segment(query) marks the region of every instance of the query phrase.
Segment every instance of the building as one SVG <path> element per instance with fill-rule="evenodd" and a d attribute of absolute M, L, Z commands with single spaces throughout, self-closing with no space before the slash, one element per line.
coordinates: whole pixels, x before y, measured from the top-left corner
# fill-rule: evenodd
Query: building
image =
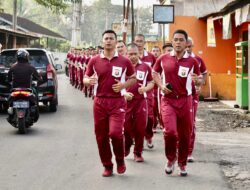
<path fill-rule="evenodd" d="M 13 41 L 15 36 L 16 38 L 16 47 L 29 47 L 33 45 L 39 46 L 39 40 L 42 38 L 46 38 L 48 43 L 49 38 L 50 39 L 57 40 L 65 40 L 65 38 L 59 34 L 52 31 L 25 18 L 19 17 L 17 17 L 17 30 L 13 30 L 12 18 L 11 14 L 4 13 L 0 13 L 0 42 L 3 46 L 3 49 L 8 48 L 12 48 L 13 46 Z"/>
<path fill-rule="evenodd" d="M 248 40 L 248 26 L 250 19 L 249 6 L 250 2 L 248 1 L 236 0 L 232 1 L 220 1 L 221 4 L 215 4 L 218 8 L 211 9 L 212 5 L 208 6 L 210 1 L 199 1 L 199 3 L 193 2 L 189 0 L 185 1 L 177 0 L 175 3 L 176 9 L 180 14 L 175 16 L 175 23 L 170 25 L 170 35 L 177 29 L 181 28 L 187 31 L 189 35 L 194 39 L 194 52 L 201 57 L 202 57 L 206 64 L 211 78 L 211 88 L 209 88 L 209 80 L 207 80 L 206 84 L 202 91 L 202 95 L 205 97 L 209 97 L 211 92 L 213 97 L 217 97 L 221 99 L 232 100 L 236 100 L 236 52 L 235 43 Z M 207 34 L 210 34 L 214 32 L 214 38 L 212 38 Z M 207 4 L 205 9 L 202 3 Z M 181 11 L 182 8 L 187 11 Z M 204 8 L 204 12 L 200 10 Z M 212 1 L 216 3 L 216 0 Z M 187 8 L 183 8 L 184 5 Z"/>

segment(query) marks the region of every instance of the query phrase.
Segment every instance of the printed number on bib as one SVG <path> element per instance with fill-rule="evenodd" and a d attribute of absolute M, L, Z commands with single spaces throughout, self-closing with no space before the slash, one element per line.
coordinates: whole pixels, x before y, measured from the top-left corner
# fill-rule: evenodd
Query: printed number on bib
<path fill-rule="evenodd" d="M 143 80 L 145 76 L 145 72 L 141 71 L 137 71 L 136 74 L 137 81 L 138 80 Z"/>
<path fill-rule="evenodd" d="M 188 76 L 189 68 L 187 67 L 180 66 L 179 68 L 178 75 L 183 78 Z"/>
<path fill-rule="evenodd" d="M 122 73 L 122 67 L 118 67 L 114 66 L 112 68 L 112 76 L 115 77 L 121 77 Z"/>

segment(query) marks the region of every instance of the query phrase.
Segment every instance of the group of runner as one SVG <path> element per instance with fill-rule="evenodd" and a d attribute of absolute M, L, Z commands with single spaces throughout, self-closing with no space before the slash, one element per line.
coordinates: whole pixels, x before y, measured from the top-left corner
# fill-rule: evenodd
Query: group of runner
<path fill-rule="evenodd" d="M 70 48 L 65 61 L 67 65 L 68 69 L 67 73 L 69 77 L 70 83 L 73 86 L 81 91 L 85 94 L 85 97 L 92 97 L 93 95 L 93 88 L 84 86 L 83 81 L 84 74 L 86 70 L 87 66 L 88 63 L 90 59 L 98 54 L 102 51 L 102 46 L 97 46 L 99 47 L 94 48 L 96 47 L 81 48 Z"/>
<path fill-rule="evenodd" d="M 96 139 L 101 160 L 104 167 L 103 176 L 107 177 L 113 174 L 112 154 L 110 144 L 110 138 L 117 165 L 117 171 L 120 175 L 125 172 L 126 168 L 124 157 L 128 156 L 133 143 L 134 161 L 143 163 L 144 159 L 142 155 L 144 146 L 144 138 L 149 149 L 154 148 L 153 135 L 156 128 L 163 129 L 165 145 L 165 153 L 167 162 L 165 168 L 166 175 L 173 173 L 175 162 L 178 161 L 178 165 L 180 169 L 180 176 L 187 176 L 186 166 L 187 161 L 194 162 L 192 155 L 195 137 L 195 118 L 198 102 L 200 87 L 206 79 L 206 68 L 203 60 L 192 52 L 193 45 L 193 41 L 184 30 L 178 30 L 174 32 L 171 43 L 167 43 L 161 48 L 155 45 L 150 52 L 145 50 L 145 38 L 143 34 L 136 34 L 134 42 L 126 45 L 122 40 L 118 41 L 115 31 L 107 30 L 102 35 L 103 48 L 96 49 L 72 50 L 68 53 L 67 58 L 69 61 L 69 74 L 71 84 L 85 93 L 85 96 L 94 96 L 94 106 L 93 108 Z"/>

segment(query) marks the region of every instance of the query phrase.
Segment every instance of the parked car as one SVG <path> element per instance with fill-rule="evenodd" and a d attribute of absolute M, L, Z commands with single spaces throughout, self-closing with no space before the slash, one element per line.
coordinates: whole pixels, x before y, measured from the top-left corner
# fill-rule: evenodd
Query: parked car
<path fill-rule="evenodd" d="M 57 75 L 56 70 L 62 69 L 62 66 L 60 64 L 56 64 L 52 53 L 44 49 L 30 48 L 26 48 L 30 55 L 29 59 L 29 63 L 35 67 L 42 77 L 42 81 L 38 83 L 38 96 L 39 102 L 41 102 L 45 105 L 49 106 L 50 112 L 56 112 L 58 103 L 58 86 Z M 16 53 L 17 49 L 6 49 L 1 52 L 0 59 L 0 109 L 4 109 L 8 108 L 7 100 L 9 96 L 11 88 L 10 84 L 7 81 L 7 76 L 9 69 L 16 61 Z"/>
<path fill-rule="evenodd" d="M 69 60 L 67 58 L 64 60 L 65 68 L 65 72 L 66 76 L 70 77 L 69 76 Z"/>

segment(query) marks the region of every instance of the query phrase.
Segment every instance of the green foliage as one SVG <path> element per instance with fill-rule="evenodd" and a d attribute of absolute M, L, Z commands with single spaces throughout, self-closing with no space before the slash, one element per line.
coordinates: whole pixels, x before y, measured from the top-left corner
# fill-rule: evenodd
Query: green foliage
<path fill-rule="evenodd" d="M 82 0 L 17 0 L 17 15 L 28 19 L 40 25 L 60 34 L 66 38 L 66 39 L 71 40 L 72 20 L 72 16 L 73 11 L 72 2 Z M 120 23 L 123 18 L 123 9 L 122 5 L 112 5 L 110 0 L 93 0 L 92 5 L 88 6 L 83 4 L 82 8 L 81 31 L 81 37 L 83 46 L 85 47 L 90 44 L 93 46 L 101 45 L 101 35 L 106 28 L 111 30 L 112 23 Z M 135 29 L 136 33 L 148 34 L 151 27 L 152 21 L 152 7 L 147 8 L 140 8 L 139 10 L 135 9 L 134 11 L 135 15 L 135 20 L 136 24 Z M 10 1 L 3 1 L 2 6 L 5 12 L 12 14 L 13 10 L 13 2 L 9 0 Z M 129 21 L 131 24 L 131 15 L 129 15 Z M 139 16 L 139 25 L 137 19 L 138 14 Z M 57 48 L 57 50 L 61 48 L 60 44 Z M 62 44 L 62 49 L 65 47 Z M 45 47 L 46 47 L 45 41 L 44 43 Z"/>
<path fill-rule="evenodd" d="M 113 23 L 120 23 L 123 19 L 123 6 L 119 5 L 112 5 L 110 0 L 99 0 L 94 2 L 92 6 L 84 6 L 83 12 L 84 18 L 84 22 L 83 22 L 81 27 L 82 35 L 82 40 L 83 40 L 88 43 L 92 42 L 93 44 L 98 45 L 101 43 L 101 35 L 106 28 L 106 22 L 107 24 L 107 29 L 111 29 L 112 22 Z M 137 16 L 139 15 L 140 19 L 139 20 L 139 25 L 136 21 L 136 33 L 139 33 L 148 34 L 150 29 L 151 29 L 152 19 L 152 7 L 148 7 L 150 8 L 141 8 L 138 10 L 136 9 L 134 10 L 135 14 L 135 20 L 137 20 Z M 131 15 L 129 15 L 129 21 L 131 24 Z M 139 14 L 136 13 L 138 13 L 139 10 Z M 131 9 L 130 12 L 131 14 Z"/>
<path fill-rule="evenodd" d="M 45 7 L 50 8 L 53 12 L 57 13 L 64 12 L 67 7 L 67 4 L 63 1 L 65 0 L 35 0 L 37 3 Z"/>
<path fill-rule="evenodd" d="M 61 52 L 68 52 L 68 51 L 70 48 L 70 42 L 68 41 L 63 41 L 59 43 L 59 47 L 58 51 Z"/>

